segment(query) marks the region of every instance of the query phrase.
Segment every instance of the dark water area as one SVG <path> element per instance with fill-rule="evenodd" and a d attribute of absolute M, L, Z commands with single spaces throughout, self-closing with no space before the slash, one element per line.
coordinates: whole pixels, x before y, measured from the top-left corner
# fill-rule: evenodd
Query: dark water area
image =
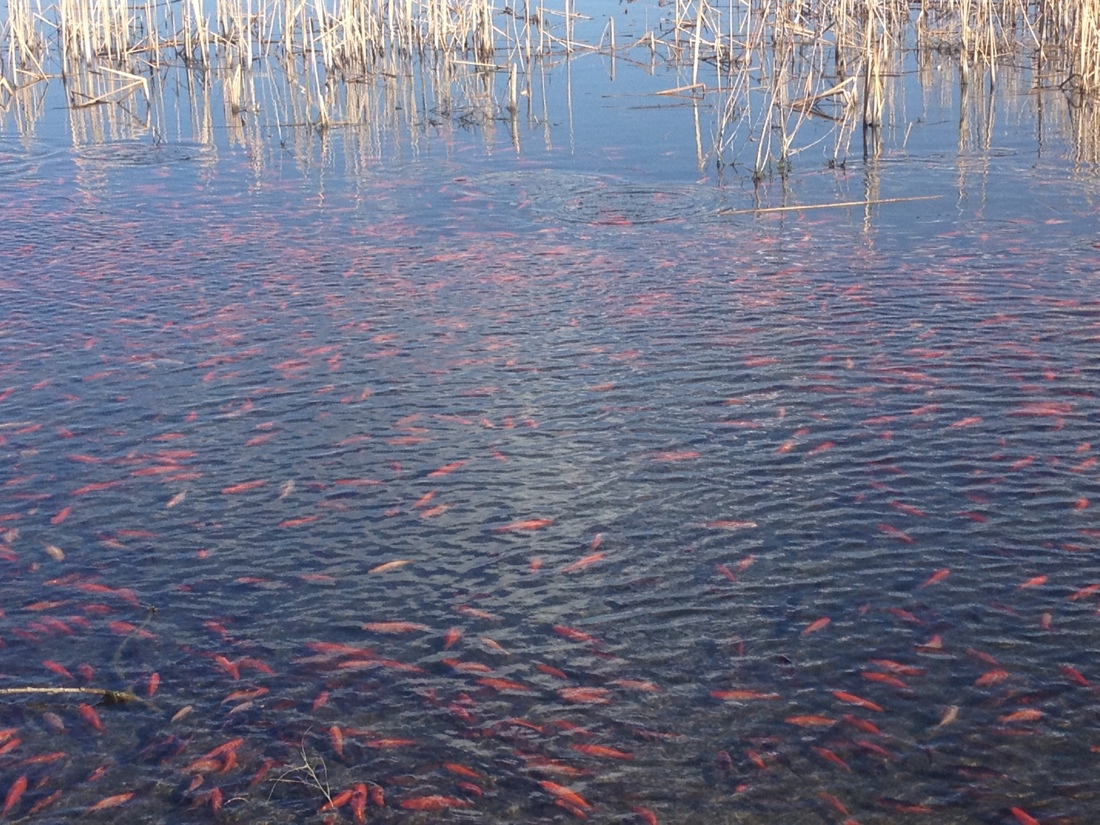
<path fill-rule="evenodd" d="M 12 821 L 317 822 L 386 822 L 939 823 L 1094 822 L 1097 805 L 1100 504 L 1100 261 L 1096 184 L 1067 136 L 1036 144 L 1033 111 L 1022 107 L 961 136 L 957 99 L 910 101 L 877 152 L 833 170 L 816 161 L 762 187 L 697 166 L 689 108 L 649 111 L 581 84 L 598 116 L 558 112 L 515 144 L 507 129 L 426 133 L 416 152 L 388 147 L 362 168 L 339 129 L 309 162 L 273 140 L 265 157 L 233 141 L 72 140 L 59 119 L 30 138 L 7 129 L 0 139 L 0 640 L 0 688 L 82 687 L 134 692 L 138 700 L 110 705 L 89 694 L 1 695 L 0 786 Z M 937 199 L 826 210 L 733 214 L 755 206 L 936 195 Z M 675 129 L 643 133 L 666 116 Z"/>

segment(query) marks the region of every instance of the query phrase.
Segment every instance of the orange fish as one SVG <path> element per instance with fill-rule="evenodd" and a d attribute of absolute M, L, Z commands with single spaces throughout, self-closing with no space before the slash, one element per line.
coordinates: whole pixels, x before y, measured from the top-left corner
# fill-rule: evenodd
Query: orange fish
<path fill-rule="evenodd" d="M 550 518 L 537 518 L 517 521 L 497 527 L 493 529 L 493 533 L 499 533 L 511 531 L 532 531 L 541 529 L 549 526 L 553 524 L 554 520 Z"/>
<path fill-rule="evenodd" d="M 787 717 L 784 721 L 790 724 L 802 727 L 829 727 L 836 724 L 836 720 L 829 717 L 818 715 L 796 715 Z"/>
<path fill-rule="evenodd" d="M 886 659 L 870 659 L 870 663 L 883 670 L 894 673 L 907 676 L 918 676 L 923 675 L 926 671 L 922 668 L 902 664 L 892 660 Z"/>
<path fill-rule="evenodd" d="M 406 565 L 414 563 L 412 559 L 399 559 L 390 561 L 375 566 L 367 570 L 369 574 L 381 573 L 400 568 Z"/>
<path fill-rule="evenodd" d="M 999 717 L 999 721 L 1003 723 L 1025 722 L 1036 721 L 1040 719 L 1044 716 L 1043 712 L 1032 708 L 1016 711 Z"/>
<path fill-rule="evenodd" d="M 777 700 L 781 698 L 779 694 L 775 693 L 768 693 L 752 690 L 715 690 L 710 693 L 711 697 L 725 701 Z"/>
<path fill-rule="evenodd" d="M 816 620 L 803 629 L 801 633 L 804 636 L 814 632 L 820 631 L 829 625 L 832 620 L 828 617 L 823 617 Z"/>
<path fill-rule="evenodd" d="M 1029 579 L 1017 586 L 1016 590 L 1019 590 L 1041 586 L 1047 582 L 1048 578 L 1046 575 L 1040 575 Z"/>
<path fill-rule="evenodd" d="M 841 691 L 832 691 L 832 694 L 840 701 L 866 709 L 878 712 L 883 712 L 883 708 L 877 704 L 868 700 L 853 694 Z"/>
<path fill-rule="evenodd" d="M 427 474 L 427 478 L 433 478 L 443 476 L 453 472 L 465 465 L 466 461 L 462 460 L 460 461 L 456 461 L 442 466 L 437 469 L 432 471 Z"/>
<path fill-rule="evenodd" d="M 222 655 L 214 656 L 214 662 L 226 672 L 229 676 L 235 680 L 239 680 L 240 674 L 238 665 L 234 663 Z"/>
<path fill-rule="evenodd" d="M 1077 669 L 1070 666 L 1062 666 L 1060 669 L 1064 675 L 1079 686 L 1088 687 L 1090 684 L 1086 677 L 1079 671 Z"/>
<path fill-rule="evenodd" d="M 462 634 L 461 630 L 455 627 L 451 627 L 444 636 L 444 649 L 449 649 L 462 638 Z"/>
<path fill-rule="evenodd" d="M 920 585 L 919 584 L 918 589 L 923 589 L 942 581 L 950 574 L 950 568 L 944 568 L 934 572 L 931 576 Z"/>
<path fill-rule="evenodd" d="M 583 569 L 604 559 L 606 555 L 602 552 L 597 552 L 569 564 L 561 569 L 560 573 L 568 573 Z"/>
<path fill-rule="evenodd" d="M 456 807 L 468 807 L 472 803 L 457 798 L 439 795 L 408 798 L 399 803 L 400 807 L 410 810 L 429 811 L 438 811 Z"/>
<path fill-rule="evenodd" d="M 267 480 L 253 480 L 255 481 L 244 482 L 232 485 L 222 488 L 221 493 L 226 495 L 237 494 L 259 488 L 267 484 Z"/>
<path fill-rule="evenodd" d="M 568 680 L 569 678 L 563 671 L 555 667 L 542 663 L 536 663 L 536 669 L 545 674 L 564 680 Z"/>
<path fill-rule="evenodd" d="M 373 632 L 392 634 L 396 634 L 423 631 L 427 631 L 430 629 L 425 625 L 418 623 L 403 621 L 391 621 L 387 622 L 380 622 L 366 623 L 362 625 L 362 629 Z"/>
<path fill-rule="evenodd" d="M 314 522 L 318 520 L 320 516 L 314 515 L 310 516 L 287 519 L 279 522 L 278 527 L 283 528 L 290 528 L 300 526 Z"/>
<path fill-rule="evenodd" d="M 81 703 L 78 707 L 79 712 L 87 724 L 97 731 L 103 731 L 104 727 L 96 711 L 89 704 Z"/>
<path fill-rule="evenodd" d="M 599 641 L 596 638 L 582 631 L 566 626 L 557 625 L 553 627 L 554 632 L 565 638 L 575 642 L 590 642 L 595 643 Z"/>
<path fill-rule="evenodd" d="M 72 511 L 72 506 L 66 506 L 55 515 L 49 522 L 53 525 L 57 525 L 66 520 Z"/>
<path fill-rule="evenodd" d="M 572 744 L 570 748 L 586 755 L 604 758 L 611 758 L 627 760 L 633 760 L 633 754 L 610 747 L 593 744 Z"/>
<path fill-rule="evenodd" d="M 830 749 L 823 747 L 815 746 L 813 748 L 814 752 L 824 759 L 840 767 L 847 772 L 851 772 L 851 769 L 845 761 Z"/>
<path fill-rule="evenodd" d="M 334 725 L 329 728 L 329 737 L 334 751 L 338 757 L 343 758 L 344 754 L 344 739 L 343 734 L 338 726 Z"/>
<path fill-rule="evenodd" d="M 1039 819 L 1038 820 L 1022 809 L 1018 807 L 1011 807 L 1009 810 L 1020 825 L 1040 825 Z"/>
<path fill-rule="evenodd" d="M 1083 598 L 1087 598 L 1100 592 L 1100 583 L 1095 583 L 1090 585 L 1080 588 L 1067 598 L 1071 601 L 1076 601 Z"/>
<path fill-rule="evenodd" d="M 538 783 L 546 791 L 556 798 L 566 802 L 572 806 L 582 810 L 591 809 L 592 807 L 585 799 L 575 792 L 566 787 L 550 781 L 543 780 Z"/>
<path fill-rule="evenodd" d="M 4 801 L 4 805 L 0 816 L 6 817 L 13 808 L 17 805 L 28 786 L 28 779 L 26 775 L 21 775 L 10 787 Z"/>
<path fill-rule="evenodd" d="M 899 689 L 907 689 L 909 686 L 903 680 L 891 675 L 877 672 L 861 671 L 861 677 L 869 681 L 873 681 L 883 683 Z"/>
<path fill-rule="evenodd" d="M 948 428 L 961 428 L 971 426 L 981 422 L 982 418 L 978 416 L 970 416 L 956 421 L 948 426 Z"/>
<path fill-rule="evenodd" d="M 899 540 L 910 544 L 914 543 L 914 539 L 902 530 L 885 523 L 880 523 L 878 526 L 879 530 Z"/>
<path fill-rule="evenodd" d="M 576 687 L 578 688 L 564 688 L 557 690 L 560 697 L 568 702 L 582 704 L 610 704 L 610 693 L 607 689 L 597 688 Z"/>
<path fill-rule="evenodd" d="M 993 685 L 1001 682 L 1009 678 L 1010 674 L 1006 670 L 1000 669 L 995 669 L 987 672 L 978 678 L 975 682 L 975 686 L 979 686 L 983 687 Z"/>
<path fill-rule="evenodd" d="M 521 683 L 506 679 L 487 677 L 477 678 L 477 683 L 501 691 L 530 691 L 531 688 Z"/>
<path fill-rule="evenodd" d="M 85 813 L 89 813 L 102 810 L 118 807 L 131 800 L 135 794 L 134 792 L 127 792 L 108 797 L 103 799 L 86 809 Z"/>

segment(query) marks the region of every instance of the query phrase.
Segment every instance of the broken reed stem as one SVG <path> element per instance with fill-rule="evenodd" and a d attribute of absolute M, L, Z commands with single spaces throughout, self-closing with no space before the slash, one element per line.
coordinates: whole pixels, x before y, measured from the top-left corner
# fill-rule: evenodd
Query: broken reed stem
<path fill-rule="evenodd" d="M 729 209 L 719 210 L 718 214 L 725 215 L 766 214 L 820 209 L 853 207 L 941 199 L 942 195 L 904 197 L 883 199 L 869 199 L 865 200 L 793 206 L 746 209 L 737 210 Z"/>
<path fill-rule="evenodd" d="M 38 695 L 53 696 L 78 695 L 91 695 L 99 697 L 109 704 L 121 704 L 127 702 L 142 702 L 146 701 L 131 692 L 87 687 L 16 687 L 0 689 L 0 696 Z"/>

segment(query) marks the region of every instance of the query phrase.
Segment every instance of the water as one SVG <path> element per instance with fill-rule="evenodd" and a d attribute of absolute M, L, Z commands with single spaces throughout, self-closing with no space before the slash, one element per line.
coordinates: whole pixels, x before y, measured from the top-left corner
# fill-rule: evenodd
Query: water
<path fill-rule="evenodd" d="M 223 123 L 213 141 L 129 136 L 73 143 L 60 109 L 48 109 L 36 134 L 3 133 L 0 367 L 2 686 L 131 689 L 139 700 L 108 706 L 89 694 L 6 696 L 0 788 L 28 779 L 8 815 L 46 821 L 123 816 L 129 821 L 322 822 L 326 799 L 363 784 L 368 822 L 621 822 L 954 822 L 1089 821 L 1098 800 L 1094 766 L 1100 481 L 1095 457 L 1100 329 L 1095 180 L 1068 130 L 1037 140 L 1036 112 L 1001 88 L 997 114 L 960 135 L 956 98 L 906 97 L 877 151 L 832 170 L 816 159 L 757 190 L 735 171 L 698 166 L 691 107 L 637 108 L 636 87 L 598 86 L 595 57 L 568 110 L 513 134 L 501 122 L 400 133 L 265 131 L 250 145 Z M 816 211 L 734 214 L 752 206 L 923 196 L 937 199 Z M 354 821 L 354 797 L 338 813 Z"/>

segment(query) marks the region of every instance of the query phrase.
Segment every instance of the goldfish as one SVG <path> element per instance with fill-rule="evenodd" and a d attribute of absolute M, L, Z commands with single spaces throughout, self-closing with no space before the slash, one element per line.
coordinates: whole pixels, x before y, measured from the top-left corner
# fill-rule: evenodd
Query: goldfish
<path fill-rule="evenodd" d="M 389 634 L 396 634 L 423 631 L 428 631 L 429 629 L 426 625 L 418 623 L 403 621 L 390 621 L 386 622 L 380 622 L 366 623 L 362 625 L 362 629 L 373 632 Z"/>
<path fill-rule="evenodd" d="M 5 798 L 4 805 L 0 816 L 6 817 L 9 813 L 18 803 L 22 797 L 28 786 L 28 779 L 26 775 L 22 775 L 13 782 L 9 789 Z"/>
<path fill-rule="evenodd" d="M 460 460 L 442 466 L 437 469 L 432 471 L 427 474 L 427 478 L 433 478 L 443 476 L 453 472 L 461 468 L 467 462 L 464 460 Z"/>
<path fill-rule="evenodd" d="M 427 811 L 438 811 L 450 808 L 471 806 L 470 802 L 453 797 L 438 795 L 415 797 L 403 800 L 399 803 L 400 807 L 410 810 Z"/>
<path fill-rule="evenodd" d="M 79 712 L 87 724 L 97 731 L 103 731 L 104 727 L 96 711 L 89 704 L 81 703 L 78 707 Z"/>
<path fill-rule="evenodd" d="M 541 780 L 538 784 L 545 790 L 557 799 L 567 802 L 570 805 L 579 809 L 586 810 L 593 808 L 585 799 L 575 792 L 568 788 L 559 784 L 546 780 Z"/>
<path fill-rule="evenodd" d="M 803 727 L 829 727 L 836 724 L 836 720 L 822 715 L 796 715 L 787 717 L 783 720 L 789 724 Z"/>
<path fill-rule="evenodd" d="M 550 518 L 534 518 L 512 522 L 492 529 L 494 533 L 500 533 L 512 531 L 532 531 L 542 529 L 553 524 L 554 520 Z"/>
<path fill-rule="evenodd" d="M 840 767 L 847 772 L 851 773 L 851 768 L 843 759 L 830 749 L 824 747 L 816 746 L 812 750 L 822 758 Z"/>
<path fill-rule="evenodd" d="M 555 633 L 571 641 L 578 642 L 589 642 L 596 643 L 599 641 L 596 638 L 582 631 L 567 626 L 555 625 L 553 629 Z"/>
<path fill-rule="evenodd" d="M 118 807 L 131 800 L 135 794 L 134 792 L 125 792 L 104 798 L 86 809 L 85 813 L 90 813 L 102 810 Z"/>
<path fill-rule="evenodd" d="M 560 573 L 568 573 L 577 571 L 603 560 L 606 554 L 602 552 L 597 552 L 582 558 L 567 565 L 561 569 Z"/>
<path fill-rule="evenodd" d="M 831 622 L 830 617 L 823 617 L 814 621 L 802 630 L 801 635 L 804 636 L 821 630 L 828 626 Z"/>
<path fill-rule="evenodd" d="M 902 680 L 892 675 L 878 672 L 862 671 L 860 676 L 869 681 L 874 681 L 886 684 L 899 689 L 906 689 L 910 686 Z"/>
<path fill-rule="evenodd" d="M 709 694 L 714 698 L 725 701 L 777 700 L 781 698 L 779 694 L 775 693 L 769 693 L 752 690 L 714 690 Z"/>
<path fill-rule="evenodd" d="M 1008 679 L 1010 675 L 1007 670 L 999 669 L 995 669 L 986 672 L 975 681 L 975 686 L 985 687 L 993 685 Z"/>
<path fill-rule="evenodd" d="M 610 704 L 610 693 L 607 689 L 597 688 L 576 687 L 578 688 L 563 688 L 558 690 L 558 695 L 567 702 L 583 704 Z"/>
<path fill-rule="evenodd" d="M 478 684 L 481 684 L 499 691 L 530 691 L 533 689 L 516 681 L 506 679 L 489 677 L 481 677 L 476 680 Z"/>
<path fill-rule="evenodd" d="M 879 705 L 871 701 L 850 693 L 839 691 L 832 691 L 833 696 L 839 700 L 846 703 L 877 712 L 883 712 L 883 708 Z"/>
<path fill-rule="evenodd" d="M 369 569 L 368 573 L 373 574 L 386 572 L 400 568 L 414 562 L 410 559 L 399 559 L 389 561 L 375 566 Z"/>
<path fill-rule="evenodd" d="M 232 485 L 222 488 L 221 493 L 227 495 L 237 494 L 260 488 L 268 483 L 266 480 L 253 480 L 255 481 L 244 482 Z"/>
<path fill-rule="evenodd" d="M 950 574 L 950 568 L 943 568 L 936 571 L 926 580 L 918 586 L 918 589 L 923 589 L 942 581 Z"/>
<path fill-rule="evenodd" d="M 593 744 L 573 744 L 569 746 L 574 750 L 586 755 L 604 758 L 611 758 L 627 760 L 633 760 L 633 754 L 610 747 Z"/>

